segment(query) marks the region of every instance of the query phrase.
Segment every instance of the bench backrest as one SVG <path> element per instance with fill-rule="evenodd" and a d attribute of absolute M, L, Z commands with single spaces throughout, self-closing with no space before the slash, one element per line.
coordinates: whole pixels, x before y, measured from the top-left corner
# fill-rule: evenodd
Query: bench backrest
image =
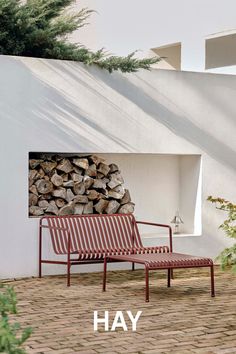
<path fill-rule="evenodd" d="M 65 228 L 70 231 L 71 245 L 71 252 L 77 252 L 81 254 L 91 254 L 95 255 L 101 253 L 105 253 L 109 250 L 119 251 L 143 247 L 141 239 L 134 216 L 131 214 L 98 214 L 94 215 L 77 215 L 41 217 L 41 222 L 45 224 L 44 219 L 49 227 L 53 248 L 56 254 L 67 254 L 67 244 L 68 234 L 65 230 Z M 58 229 L 63 227 L 63 230 Z"/>

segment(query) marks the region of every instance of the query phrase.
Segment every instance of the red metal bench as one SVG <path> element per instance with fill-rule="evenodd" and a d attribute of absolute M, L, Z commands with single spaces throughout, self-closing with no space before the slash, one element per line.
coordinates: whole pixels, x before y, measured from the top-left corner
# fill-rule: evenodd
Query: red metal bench
<path fill-rule="evenodd" d="M 42 263 L 55 264 L 63 264 L 67 266 L 67 285 L 70 286 L 70 269 L 72 265 L 104 262 L 104 275 L 103 290 L 105 290 L 106 270 L 107 261 L 127 261 L 132 262 L 134 270 L 134 263 L 144 264 L 146 271 L 146 300 L 148 300 L 148 271 L 152 269 L 168 269 L 168 286 L 170 286 L 171 270 L 175 268 L 204 267 L 211 267 L 211 293 L 214 297 L 214 282 L 213 263 L 211 259 L 184 255 L 177 259 L 178 254 L 172 252 L 172 231 L 169 225 L 136 221 L 132 214 L 98 214 L 94 215 L 79 215 L 57 216 L 45 216 L 40 219 L 39 232 L 39 278 L 42 274 Z M 137 224 L 143 224 L 167 228 L 169 232 L 169 245 L 153 247 L 144 247 L 142 243 Z M 58 255 L 66 255 L 66 260 L 50 260 L 42 258 L 42 245 L 43 229 L 48 229 L 51 239 L 54 252 Z"/>

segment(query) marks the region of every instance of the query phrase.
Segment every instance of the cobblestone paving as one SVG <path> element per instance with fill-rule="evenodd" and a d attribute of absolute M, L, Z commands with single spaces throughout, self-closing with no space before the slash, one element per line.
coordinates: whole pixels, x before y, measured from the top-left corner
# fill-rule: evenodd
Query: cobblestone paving
<path fill-rule="evenodd" d="M 197 353 L 206 354 L 217 353 L 221 354 L 236 353 L 236 277 L 229 272 L 223 274 L 220 270 L 216 270 L 216 298 L 210 298 L 210 282 L 207 269 L 200 270 L 196 269 L 190 270 L 175 270 L 175 277 L 170 288 L 166 288 L 165 273 L 156 271 L 151 273 L 150 282 L 150 303 L 144 303 L 144 274 L 142 270 L 130 271 L 114 271 L 108 273 L 107 293 L 101 292 L 102 273 L 78 274 L 72 276 L 72 286 L 67 289 L 65 276 L 48 276 L 41 279 L 31 278 L 13 281 L 8 283 L 14 286 L 18 296 L 19 304 L 19 314 L 17 320 L 24 326 L 32 326 L 34 331 L 26 346 L 27 353 L 70 354 L 74 353 L 89 354 L 137 353 L 142 354 L 174 353 L 179 354 Z M 119 310 L 124 311 L 131 310 L 134 314 L 141 309 L 142 314 L 138 322 L 136 332 L 131 332 L 131 324 L 126 314 L 128 331 L 119 330 L 114 332 L 106 332 L 101 324 L 97 333 L 93 331 L 93 310 L 98 310 L 101 317 L 107 309 L 111 318 L 110 327 L 114 318 L 115 311 Z"/>

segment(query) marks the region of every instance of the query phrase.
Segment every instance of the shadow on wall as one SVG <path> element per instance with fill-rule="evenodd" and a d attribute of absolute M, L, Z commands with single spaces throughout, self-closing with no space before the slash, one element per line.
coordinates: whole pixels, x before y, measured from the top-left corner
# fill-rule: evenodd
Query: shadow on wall
<path fill-rule="evenodd" d="M 90 117 L 89 113 L 81 108 L 79 102 L 77 105 L 69 100 L 55 87 L 51 86 L 38 78 L 34 74 L 27 66 L 17 59 L 11 57 L 11 61 L 8 64 L 9 57 L 6 57 L 6 65 L 5 69 L 7 75 L 1 78 L 1 83 L 0 94 L 1 100 L 0 104 L 2 119 L 7 117 L 6 124 L 10 122 L 12 127 L 18 131 L 22 130 L 29 131 L 31 135 L 27 137 L 27 141 L 35 140 L 36 136 L 42 137 L 44 142 L 51 144 L 56 144 L 61 146 L 61 151 L 68 149 L 81 152 L 93 151 L 98 149 L 102 150 L 106 138 L 107 142 L 115 144 L 127 152 L 134 152 L 135 151 L 129 143 L 114 135 L 107 129 Z M 15 90 L 12 90 L 12 86 L 8 83 L 16 83 Z M 103 99 L 109 103 L 104 96 L 100 95 Z M 14 66 L 10 63 L 14 60 Z M 81 84 L 85 85 L 85 83 L 81 81 Z M 95 93 L 91 86 L 91 90 Z"/>
<path fill-rule="evenodd" d="M 87 76 L 98 82 L 102 82 L 109 86 L 112 90 L 116 91 L 137 106 L 147 114 L 168 128 L 175 134 L 185 139 L 191 143 L 199 147 L 215 159 L 231 168 L 236 169 L 236 152 L 228 146 L 217 139 L 212 135 L 200 128 L 191 121 L 191 117 L 186 117 L 184 113 L 180 115 L 172 111 L 149 96 L 142 88 L 144 80 L 139 77 L 140 86 L 133 84 L 129 79 L 130 75 L 124 75 L 117 73 L 112 74 L 112 75 L 93 67 L 85 70 Z M 72 63 L 63 64 L 57 61 L 58 62 L 53 63 L 57 69 L 65 72 L 74 80 L 79 80 L 79 75 L 75 75 L 75 70 L 70 70 L 75 68 Z M 94 89 L 93 87 L 88 85 L 82 80 L 83 84 L 108 104 L 119 110 L 123 114 L 125 113 L 116 105 Z M 223 102 L 218 100 L 218 96 L 214 101 L 225 116 L 222 116 L 226 119 L 230 118 L 232 121 L 232 113 L 236 114 L 226 107 L 224 111 L 222 107 Z M 206 99 L 202 92 L 207 93 L 207 88 L 196 83 L 195 89 L 198 90 L 197 94 L 204 97 Z M 210 95 L 208 90 L 207 100 L 211 98 L 213 101 L 213 94 Z M 157 88 L 152 86 L 153 91 L 157 90 Z M 231 89 L 236 89 L 234 85 Z M 177 108 L 181 111 L 181 106 Z M 228 110 L 228 114 L 226 116 L 226 110 Z M 148 85 L 147 80 L 144 84 Z M 172 105 L 176 103 L 171 102 Z M 210 85 L 210 91 L 212 85 Z"/>
<path fill-rule="evenodd" d="M 167 128 L 176 135 L 199 147 L 216 160 L 235 170 L 236 168 L 236 153 L 228 146 L 192 122 L 190 117 L 186 117 L 184 113 L 180 115 L 161 104 L 146 93 L 143 88 L 143 78 L 135 76 L 140 85 L 134 84 L 130 79 L 131 75 L 123 75 L 119 73 L 110 74 L 95 67 L 86 67 L 80 64 L 77 71 L 75 63 L 63 61 L 52 61 L 44 61 L 45 65 L 49 66 L 51 71 L 61 75 L 65 75 L 80 85 L 81 89 L 89 91 L 92 96 L 90 98 L 95 97 L 100 100 L 104 107 L 109 107 L 117 114 L 127 118 L 132 124 L 132 116 L 126 112 L 103 92 L 105 83 L 106 90 L 117 92 L 139 108 L 148 115 Z M 37 131 L 42 127 L 39 133 L 48 134 L 45 130 L 43 122 L 48 120 L 61 135 L 60 141 L 66 140 L 66 134 L 75 142 L 76 150 L 86 151 L 97 147 L 94 138 L 96 134 L 96 140 L 100 140 L 100 146 L 108 139 L 111 143 L 115 144 L 123 149 L 127 152 L 136 152 L 135 147 L 117 135 L 111 134 L 108 128 L 102 127 L 96 119 L 96 117 L 90 117 L 89 113 L 82 108 L 80 102 L 76 104 L 67 99 L 60 87 L 51 86 L 40 79 L 31 71 L 31 75 L 34 75 L 33 80 L 30 80 L 31 90 L 34 95 L 31 99 L 28 97 L 27 105 L 24 109 L 28 111 L 25 116 L 34 115 L 42 121 L 37 127 Z M 29 76 L 29 66 L 24 67 L 19 60 L 15 60 L 18 64 L 17 76 L 22 71 L 27 70 Z M 101 84 L 99 90 L 92 85 L 95 81 L 97 85 Z M 6 91 L 4 99 L 9 101 L 9 96 Z M 80 78 L 82 72 L 88 80 Z M 55 139 L 55 134 L 51 134 L 49 139 Z M 145 126 L 145 122 L 139 122 L 140 124 Z M 35 100 L 35 95 L 40 98 Z M 181 106 L 177 109 L 181 112 Z M 152 87 L 155 93 L 156 88 Z M 8 75 L 13 75 L 16 73 L 11 73 Z M 13 112 L 9 112 L 10 117 Z M 106 114 L 106 108 L 103 113 Z"/>
<path fill-rule="evenodd" d="M 225 119 L 231 121 L 236 127 L 236 122 L 235 118 L 236 112 L 236 105 L 232 106 L 232 98 L 229 94 L 229 92 L 233 92 L 235 96 L 236 86 L 235 81 L 229 80 L 234 75 L 212 74 L 204 74 L 208 76 L 207 85 L 203 85 L 201 81 L 199 83 L 196 79 L 192 84 L 189 80 L 184 80 L 184 84 L 189 86 L 191 83 L 191 90 L 194 90 L 200 98 L 208 102 L 212 102 L 210 103 L 217 108 L 217 109 Z M 227 86 L 223 85 L 220 85 L 220 89 L 217 93 L 215 90 L 216 87 L 219 87 L 219 79 L 220 75 L 222 77 L 226 77 L 227 81 Z"/>
<path fill-rule="evenodd" d="M 130 82 L 128 78 L 123 75 L 104 75 L 98 70 L 94 70 L 93 72 L 95 76 L 106 82 L 113 90 L 117 90 L 121 94 L 137 105 L 142 110 L 169 129 L 177 135 L 185 139 L 191 143 L 199 147 L 216 160 L 235 170 L 236 168 L 236 152 L 226 145 L 208 133 L 197 126 L 188 118 L 184 114 L 180 115 L 177 114 L 161 104 L 145 93 L 141 88 L 131 82 Z M 142 79 L 139 79 L 141 84 Z"/>

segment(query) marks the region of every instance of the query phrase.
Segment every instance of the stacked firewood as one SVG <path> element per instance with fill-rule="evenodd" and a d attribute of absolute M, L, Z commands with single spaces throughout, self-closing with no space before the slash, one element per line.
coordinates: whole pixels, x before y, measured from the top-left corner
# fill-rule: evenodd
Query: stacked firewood
<path fill-rule="evenodd" d="M 29 216 L 56 215 L 81 214 L 93 214 L 97 213 L 101 214 L 126 213 L 134 212 L 134 203 L 132 203 L 129 191 L 123 187 L 124 181 L 117 165 L 113 163 L 107 164 L 104 159 L 94 155 L 88 155 L 84 156 L 76 155 L 67 156 L 59 155 L 42 154 L 36 158 L 29 158 Z"/>

